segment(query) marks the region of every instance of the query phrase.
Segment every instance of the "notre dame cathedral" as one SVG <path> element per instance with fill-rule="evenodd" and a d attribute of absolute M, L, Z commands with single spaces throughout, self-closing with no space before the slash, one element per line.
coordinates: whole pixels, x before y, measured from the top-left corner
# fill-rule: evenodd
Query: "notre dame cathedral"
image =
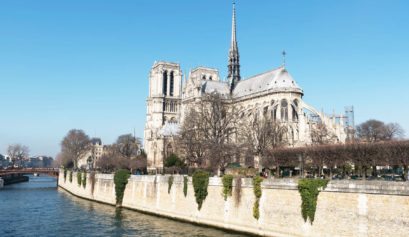
<path fill-rule="evenodd" d="M 318 121 L 326 126 L 336 137 L 337 142 L 345 142 L 347 135 L 344 124 L 342 119 L 337 119 L 333 116 L 328 116 L 309 105 L 302 99 L 304 92 L 287 70 L 284 64 L 276 68 L 245 79 L 240 77 L 240 59 L 236 33 L 236 11 L 233 3 L 231 44 L 228 56 L 228 75 L 227 80 L 221 80 L 217 69 L 202 67 L 198 67 L 190 71 L 186 81 L 182 80 L 183 74 L 179 64 L 170 62 L 156 61 L 149 72 L 149 95 L 147 99 L 147 113 L 144 134 L 144 146 L 148 159 L 148 169 L 163 168 L 163 159 L 173 153 L 175 149 L 173 138 L 178 132 L 180 123 L 189 104 L 200 99 L 204 94 L 216 92 L 220 94 L 229 95 L 235 105 L 248 113 L 262 113 L 267 114 L 287 127 L 288 146 L 303 146 L 311 144 L 311 128 Z"/>

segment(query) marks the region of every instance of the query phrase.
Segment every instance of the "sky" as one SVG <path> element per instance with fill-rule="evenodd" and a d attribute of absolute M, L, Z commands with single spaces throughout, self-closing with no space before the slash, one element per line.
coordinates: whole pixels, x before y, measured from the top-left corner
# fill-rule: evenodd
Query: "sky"
<path fill-rule="evenodd" d="M 149 81 L 148 74 L 155 60 L 179 62 L 184 73 L 197 66 L 206 66 L 218 68 L 222 79 L 227 76 L 227 59 L 231 33 L 232 2 L 217 0 L 184 0 L 172 1 L 126 0 L 117 1 L 91 0 L 50 1 L 42 0 L 1 0 L 0 5 L 0 153 L 5 153 L 9 144 L 20 143 L 30 148 L 30 155 L 47 155 L 54 156 L 60 151 L 60 142 L 70 129 L 82 129 L 91 137 L 100 137 L 105 145 L 114 142 L 119 135 L 136 132 L 136 136 L 143 137 Z M 409 134 L 409 58 L 409 1 L 403 0 L 307 0 L 280 1 L 276 0 L 236 0 L 237 34 L 240 57 L 242 79 L 280 66 L 282 62 L 281 51 L 286 50 L 286 67 L 304 91 L 304 100 L 319 110 L 329 113 L 343 113 L 345 106 L 354 105 L 356 124 L 372 119 L 399 123 Z"/>

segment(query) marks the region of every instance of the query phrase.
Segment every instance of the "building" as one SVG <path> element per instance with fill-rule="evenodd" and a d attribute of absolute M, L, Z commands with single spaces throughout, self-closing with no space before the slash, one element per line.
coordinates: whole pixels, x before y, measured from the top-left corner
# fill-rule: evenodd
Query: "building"
<path fill-rule="evenodd" d="M 91 140 L 91 144 L 89 149 L 78 161 L 78 167 L 81 168 L 92 169 L 96 167 L 96 163 L 101 157 L 103 155 L 104 147 L 100 138 L 92 138 Z"/>
<path fill-rule="evenodd" d="M 25 162 L 24 166 L 28 168 L 48 168 L 52 167 L 53 161 L 55 160 L 51 157 L 45 156 L 33 156 L 35 157 L 31 157 Z"/>
<path fill-rule="evenodd" d="M 175 63 L 159 61 L 154 63 L 149 75 L 149 95 L 147 99 L 147 113 L 144 134 L 144 148 L 147 154 L 148 168 L 154 169 L 163 167 L 163 160 L 175 150 L 173 139 L 177 133 L 179 125 L 183 119 L 185 111 L 205 94 L 216 92 L 223 95 L 228 95 L 234 105 L 249 114 L 253 113 L 267 114 L 287 127 L 288 146 L 304 146 L 312 143 L 311 131 L 316 124 L 324 124 L 329 131 L 336 136 L 336 142 L 345 142 L 347 136 L 344 128 L 342 116 L 328 116 L 309 105 L 303 99 L 304 92 L 285 67 L 285 61 L 278 67 L 246 79 L 241 79 L 240 68 L 240 58 L 236 32 L 236 15 L 235 6 L 233 3 L 231 44 L 228 56 L 228 75 L 227 80 L 221 80 L 218 69 L 203 67 L 198 67 L 190 71 L 187 80 L 182 84 L 183 74 L 179 64 Z"/>

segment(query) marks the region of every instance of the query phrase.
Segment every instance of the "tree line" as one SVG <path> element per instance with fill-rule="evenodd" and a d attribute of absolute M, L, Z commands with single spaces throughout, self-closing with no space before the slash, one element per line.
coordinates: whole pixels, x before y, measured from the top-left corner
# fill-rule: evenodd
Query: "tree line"
<path fill-rule="evenodd" d="M 278 168 L 282 166 L 298 166 L 301 160 L 308 167 L 317 167 L 319 173 L 325 167 L 339 168 L 348 165 L 354 165 L 364 170 L 382 165 L 400 165 L 407 169 L 408 162 L 407 141 L 395 141 L 404 138 L 404 130 L 396 123 L 386 124 L 380 121 L 371 119 L 357 126 L 354 136 L 343 145 L 338 141 L 336 136 L 322 123 L 311 124 L 311 146 L 299 148 L 288 148 L 290 137 L 286 124 L 276 120 L 265 111 L 245 111 L 231 104 L 229 96 L 213 93 L 204 96 L 191 107 L 187 109 L 186 115 L 183 119 L 176 141 L 178 148 L 176 152 L 179 158 L 188 166 L 214 170 L 225 169 L 229 163 L 243 161 L 247 167 L 261 166 Z"/>
<path fill-rule="evenodd" d="M 82 159 L 86 159 L 93 166 L 85 168 L 97 169 L 103 172 L 111 172 L 120 169 L 127 169 L 134 171 L 138 169 L 142 171 L 146 168 L 147 161 L 146 160 L 146 155 L 141 148 L 141 144 L 140 139 L 129 134 L 120 135 L 113 144 L 103 145 L 102 154 L 96 155 L 95 145 L 92 139 L 82 130 L 76 129 L 71 129 L 61 142 L 61 151 L 57 156 L 56 163 L 57 161 L 57 166 L 62 166 L 75 169 L 84 168 L 78 166 L 78 162 Z"/>

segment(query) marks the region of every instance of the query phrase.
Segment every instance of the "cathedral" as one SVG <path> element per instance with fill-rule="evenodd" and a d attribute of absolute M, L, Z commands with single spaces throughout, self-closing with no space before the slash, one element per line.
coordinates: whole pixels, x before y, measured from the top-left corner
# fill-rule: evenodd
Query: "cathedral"
<path fill-rule="evenodd" d="M 156 61 L 149 72 L 149 95 L 147 99 L 147 113 L 144 134 L 144 148 L 147 154 L 148 164 L 148 169 L 163 169 L 163 160 L 175 151 L 173 138 L 178 132 L 179 126 L 189 105 L 200 99 L 205 94 L 216 92 L 222 95 L 229 95 L 235 106 L 248 113 L 262 113 L 267 114 L 287 127 L 288 146 L 294 147 L 312 144 L 311 134 L 312 126 L 318 123 L 323 124 L 336 138 L 336 142 L 345 142 L 347 135 L 342 118 L 337 120 L 335 116 L 328 116 L 309 105 L 302 99 L 304 92 L 287 70 L 284 64 L 279 67 L 245 79 L 240 78 L 240 57 L 236 34 L 236 14 L 235 5 L 233 5 L 231 43 L 228 58 L 228 73 L 227 80 L 222 80 L 217 69 L 202 67 L 198 67 L 190 71 L 187 80 L 183 80 L 183 74 L 179 64 L 170 62 Z"/>

